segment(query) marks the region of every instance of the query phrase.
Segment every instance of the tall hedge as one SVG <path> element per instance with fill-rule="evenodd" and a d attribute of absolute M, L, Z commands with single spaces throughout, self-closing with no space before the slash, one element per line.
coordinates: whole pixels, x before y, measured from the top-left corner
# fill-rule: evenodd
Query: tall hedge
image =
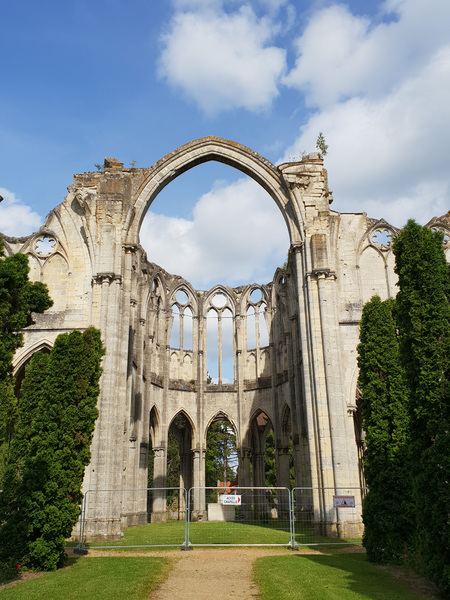
<path fill-rule="evenodd" d="M 29 272 L 28 259 L 23 253 L 5 257 L 3 241 L 0 236 L 0 478 L 3 471 L 3 461 L 7 453 L 16 415 L 16 398 L 14 392 L 15 382 L 12 372 L 12 361 L 15 351 L 24 344 L 22 330 L 33 323 L 32 313 L 41 313 L 50 308 L 53 303 L 48 294 L 47 287 L 41 282 L 29 282 L 28 277 Z"/>
<path fill-rule="evenodd" d="M 399 346 L 393 314 L 394 300 L 381 301 L 377 295 L 364 306 L 360 330 L 360 343 L 358 347 L 358 363 L 360 371 L 358 384 L 361 392 L 361 404 L 366 446 L 363 465 L 365 477 L 369 490 L 363 504 L 363 519 L 365 527 L 363 541 L 369 560 L 378 563 L 398 563 L 408 550 L 413 525 L 411 514 L 411 483 L 409 474 L 408 395 L 404 372 L 400 359 Z"/>
<path fill-rule="evenodd" d="M 0 497 L 0 519 L 5 522 L 0 531 L 0 556 L 4 559 L 12 556 L 28 567 L 35 569 L 51 570 L 63 564 L 64 544 L 79 516 L 82 497 L 81 488 L 85 466 L 90 462 L 90 446 L 98 411 L 96 406 L 99 392 L 100 364 L 104 351 L 98 330 L 91 328 L 82 333 L 76 331 L 58 336 L 50 355 L 36 354 L 27 368 L 18 409 L 19 417 L 12 444 L 10 461 L 4 480 L 4 492 Z"/>
<path fill-rule="evenodd" d="M 442 591 L 450 593 L 450 410 L 450 269 L 444 254 L 442 233 L 421 226 L 410 220 L 393 245 L 400 290 L 397 296 L 397 315 L 400 331 L 400 349 L 410 391 L 411 462 L 416 519 L 416 541 L 426 573 L 437 583 Z"/>

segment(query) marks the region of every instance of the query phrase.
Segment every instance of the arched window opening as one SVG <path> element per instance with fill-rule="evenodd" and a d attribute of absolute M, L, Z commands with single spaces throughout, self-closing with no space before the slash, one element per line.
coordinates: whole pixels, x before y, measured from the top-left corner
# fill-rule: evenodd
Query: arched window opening
<path fill-rule="evenodd" d="M 227 308 L 223 310 L 221 319 L 222 329 L 221 368 L 221 380 L 225 383 L 234 383 L 234 354 L 233 339 L 234 321 L 232 313 L 230 309 Z"/>
<path fill-rule="evenodd" d="M 173 304 L 171 308 L 172 316 L 172 324 L 170 340 L 170 344 L 171 348 L 182 349 L 182 329 L 180 326 L 180 310 L 177 304 Z"/>
<path fill-rule="evenodd" d="M 267 310 L 266 304 L 261 300 L 261 290 L 255 288 L 250 297 L 251 301 L 255 292 L 260 294 L 257 295 L 260 299 L 257 303 L 248 305 L 246 316 L 247 332 L 247 350 L 259 349 L 269 345 L 269 334 L 264 312 Z"/>
<path fill-rule="evenodd" d="M 185 515 L 185 505 L 183 489 L 189 489 L 192 485 L 193 462 L 191 450 L 192 446 L 192 428 L 189 420 L 184 413 L 179 413 L 174 417 L 169 428 L 167 442 L 164 447 L 155 449 L 153 461 L 154 461 L 152 488 L 150 492 L 151 522 L 160 522 L 168 519 L 183 520 Z M 161 464 L 165 458 L 165 465 Z"/>
<path fill-rule="evenodd" d="M 150 261 L 159 265 L 169 272 L 179 274 L 199 290 L 208 290 L 218 283 L 235 287 L 254 281 L 265 283 L 271 280 L 277 267 L 283 263 L 290 243 L 286 223 L 274 200 L 260 184 L 237 169 L 222 162 L 210 160 L 186 170 L 162 189 L 153 201 L 142 223 L 139 235 L 141 244 L 146 251 Z"/>
<path fill-rule="evenodd" d="M 183 350 L 193 350 L 193 311 L 189 306 L 184 308 L 183 313 Z"/>
<path fill-rule="evenodd" d="M 261 303 L 258 308 L 259 308 L 258 312 L 258 316 L 259 324 L 258 322 L 259 338 L 259 342 L 260 348 L 265 347 L 269 345 L 269 334 L 267 324 L 265 317 L 266 305 L 263 303 Z"/>
<path fill-rule="evenodd" d="M 207 373 L 211 379 L 211 383 L 219 383 L 219 375 L 218 362 L 219 358 L 218 353 L 218 312 L 212 308 L 207 313 L 207 321 L 206 325 L 207 333 Z"/>
<path fill-rule="evenodd" d="M 247 350 L 252 350 L 256 349 L 257 344 L 256 333 L 256 318 L 255 309 L 253 306 L 249 306 L 247 310 L 246 316 L 247 334 Z"/>
<path fill-rule="evenodd" d="M 205 483 L 206 487 L 224 487 L 224 493 L 229 493 L 231 488 L 237 486 L 237 477 L 238 457 L 236 447 L 236 437 L 234 429 L 229 420 L 219 415 L 211 424 L 208 429 L 206 446 L 205 467 Z M 217 493 L 210 494 L 209 501 L 217 502 Z"/>
<path fill-rule="evenodd" d="M 234 383 L 234 318 L 231 310 L 228 305 L 228 299 L 224 294 L 216 293 L 211 300 L 212 307 L 207 311 L 207 373 L 210 378 L 213 384 Z"/>

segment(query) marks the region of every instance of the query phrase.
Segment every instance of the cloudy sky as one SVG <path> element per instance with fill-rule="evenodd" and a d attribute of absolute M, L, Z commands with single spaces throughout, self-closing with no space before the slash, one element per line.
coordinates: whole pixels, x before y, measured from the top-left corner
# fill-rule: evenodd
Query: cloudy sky
<path fill-rule="evenodd" d="M 314 150 L 318 133 L 322 131 L 330 148 L 325 159 L 334 200 L 332 208 L 340 212 L 366 212 L 372 217 L 382 217 L 400 227 L 411 217 L 422 223 L 449 210 L 450 68 L 450 0 L 349 0 L 345 3 L 328 0 L 252 0 L 246 3 L 235 0 L 127 0 L 78 0 L 74 2 L 22 0 L 3 4 L 0 43 L 0 190 L 0 231 L 10 236 L 28 235 L 39 227 L 48 211 L 62 201 L 74 174 L 92 170 L 108 155 L 144 168 L 185 143 L 207 135 L 221 136 L 248 146 L 276 164 Z M 255 183 L 225 165 L 207 163 L 188 172 L 166 187 L 150 208 L 140 237 L 150 259 L 172 272 L 181 274 L 203 289 L 218 281 L 234 285 L 252 281 L 267 282 L 272 278 L 274 268 L 286 259 L 288 240 L 284 223 L 272 200 Z"/>

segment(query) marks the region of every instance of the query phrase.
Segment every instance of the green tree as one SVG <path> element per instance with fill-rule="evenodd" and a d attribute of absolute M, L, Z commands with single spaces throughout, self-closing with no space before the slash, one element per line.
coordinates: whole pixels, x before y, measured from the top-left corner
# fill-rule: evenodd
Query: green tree
<path fill-rule="evenodd" d="M 413 527 L 411 513 L 409 463 L 409 437 L 408 392 L 403 368 L 401 364 L 399 346 L 393 312 L 394 300 L 382 301 L 375 295 L 364 307 L 360 329 L 360 343 L 358 347 L 358 364 L 360 371 L 358 384 L 361 391 L 361 404 L 363 424 L 366 434 L 366 449 L 363 462 L 365 476 L 369 491 L 364 501 L 363 518 L 365 528 L 363 540 L 369 561 L 380 563 L 397 563 L 407 550 Z"/>
<path fill-rule="evenodd" d="M 416 542 L 426 574 L 435 581 L 443 592 L 450 593 L 450 526 L 448 516 L 450 512 L 450 366 L 450 285 L 449 268 L 443 249 L 443 234 L 409 221 L 393 244 L 400 290 L 397 296 L 397 318 L 400 330 L 400 349 L 410 392 L 411 465 L 413 478 L 413 489 L 416 517 Z"/>
<path fill-rule="evenodd" d="M 205 477 L 206 487 L 217 487 L 217 481 L 223 481 L 226 472 L 226 481 L 230 481 L 234 479 L 236 475 L 235 471 L 237 458 L 236 451 L 236 439 L 229 421 L 225 419 L 221 419 L 213 422 L 210 426 L 207 433 L 207 445 L 205 459 Z"/>
<path fill-rule="evenodd" d="M 29 269 L 27 256 L 20 254 L 5 257 L 3 241 L 0 237 L 0 479 L 4 469 L 4 462 L 7 457 L 16 417 L 17 402 L 14 391 L 15 387 L 15 381 L 13 374 L 12 361 L 15 351 L 23 345 L 23 337 L 22 330 L 33 323 L 32 313 L 41 313 L 51 307 L 53 303 L 48 294 L 47 286 L 39 282 L 32 283 L 28 279 Z"/>
<path fill-rule="evenodd" d="M 90 447 L 95 423 L 98 413 L 96 405 L 99 392 L 100 364 L 104 351 L 98 330 L 89 327 L 83 334 L 76 331 L 58 336 L 50 355 L 37 353 L 30 362 L 23 381 L 21 401 L 18 406 L 18 418 L 7 469 L 3 481 L 3 492 L 0 496 L 0 519 L 4 524 L 0 530 L 0 557 L 4 560 L 12 556 L 31 569 L 50 570 L 62 565 L 64 556 L 64 544 L 79 516 L 82 497 L 81 488 L 85 466 L 90 462 Z"/>

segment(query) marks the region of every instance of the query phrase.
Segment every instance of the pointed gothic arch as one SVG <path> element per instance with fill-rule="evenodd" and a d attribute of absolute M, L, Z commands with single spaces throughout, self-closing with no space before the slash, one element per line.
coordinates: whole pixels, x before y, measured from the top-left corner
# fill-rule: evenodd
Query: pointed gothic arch
<path fill-rule="evenodd" d="M 184 145 L 164 157 L 147 170 L 146 176 L 139 189 L 135 203 L 129 210 L 126 218 L 124 243 L 133 245 L 138 243 L 140 227 L 148 209 L 160 191 L 173 180 L 188 170 L 200 164 L 210 161 L 221 162 L 238 170 L 255 180 L 272 198 L 279 208 L 286 223 L 291 244 L 301 243 L 302 224 L 298 222 L 297 216 L 290 202 L 290 197 L 285 181 L 276 167 L 266 159 L 257 153 L 242 145 L 219 137 L 210 136 L 193 141 Z"/>

